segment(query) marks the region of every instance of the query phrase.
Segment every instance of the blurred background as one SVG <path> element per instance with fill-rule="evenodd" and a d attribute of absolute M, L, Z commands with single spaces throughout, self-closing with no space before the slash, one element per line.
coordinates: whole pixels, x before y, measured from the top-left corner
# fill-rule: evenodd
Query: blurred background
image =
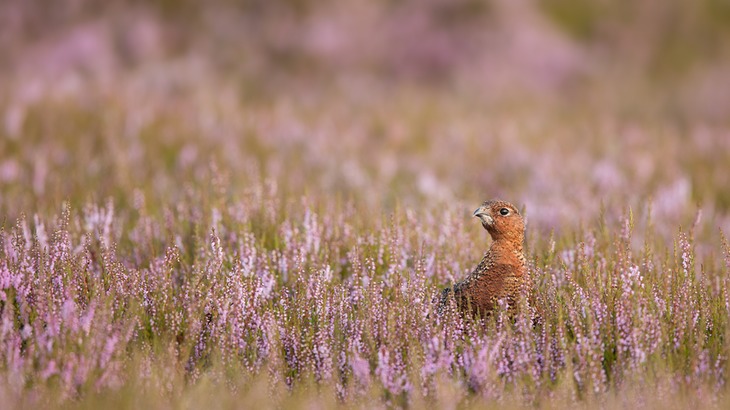
<path fill-rule="evenodd" d="M 242 95 L 344 89 L 354 92 L 388 92 L 394 86 L 441 87 L 478 93 L 495 100 L 516 99 L 536 95 L 570 103 L 570 98 L 625 99 L 658 95 L 665 100 L 645 108 L 723 121 L 730 98 L 727 72 L 730 25 L 730 3 L 726 0 L 611 1 L 535 0 L 324 1 L 302 0 L 268 1 L 198 1 L 70 0 L 54 2 L 5 0 L 0 7 L 0 42 L 4 75 L 23 75 L 62 86 L 71 81 L 110 81 L 121 74 L 162 66 L 172 77 L 186 69 L 235 78 L 241 83 L 235 93 Z"/>
<path fill-rule="evenodd" d="M 339 196 L 373 209 L 448 203 L 469 205 L 497 195 L 524 205 L 539 228 L 550 229 L 599 216 L 602 208 L 652 207 L 658 218 L 685 224 L 701 206 L 715 223 L 730 228 L 730 131 L 730 0 L 533 0 L 389 0 L 181 1 L 91 0 L 38 1 L 4 0 L 0 6 L 0 209 L 10 222 L 21 213 L 57 211 L 63 199 L 75 204 L 112 197 L 122 209 L 141 191 L 152 202 L 173 202 L 215 178 L 221 178 L 232 195 L 269 183 L 282 195 Z"/>

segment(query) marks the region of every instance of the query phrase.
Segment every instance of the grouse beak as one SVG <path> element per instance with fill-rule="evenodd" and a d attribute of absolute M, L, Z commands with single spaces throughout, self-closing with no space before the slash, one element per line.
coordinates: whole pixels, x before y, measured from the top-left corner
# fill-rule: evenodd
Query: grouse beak
<path fill-rule="evenodd" d="M 478 217 L 482 222 L 483 224 L 488 225 L 492 225 L 494 221 L 495 220 L 491 217 L 486 209 L 482 207 L 480 207 L 475 210 L 473 214 L 474 217 Z"/>

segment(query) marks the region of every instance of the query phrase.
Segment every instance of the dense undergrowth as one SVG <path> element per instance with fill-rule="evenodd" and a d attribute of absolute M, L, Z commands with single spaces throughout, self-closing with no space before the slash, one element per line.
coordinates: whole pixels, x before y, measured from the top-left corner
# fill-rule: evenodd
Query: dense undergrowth
<path fill-rule="evenodd" d="M 441 287 L 464 275 L 487 246 L 487 236 L 477 224 L 468 225 L 464 210 L 452 205 L 414 209 L 399 206 L 386 215 L 361 209 L 353 202 L 303 198 L 283 201 L 270 184 L 244 199 L 221 192 L 208 196 L 193 192 L 191 200 L 163 207 L 159 215 L 147 214 L 142 194 L 135 196 L 136 208 L 117 213 L 112 202 L 75 209 L 64 203 L 54 217 L 24 216 L 1 232 L 0 273 L 2 308 L 3 394 L 25 403 L 78 400 L 133 389 L 136 400 L 173 398 L 183 404 L 201 391 L 230 397 L 264 395 L 272 406 L 293 400 L 291 394 L 335 403 L 398 405 L 425 403 L 480 405 L 491 403 L 587 403 L 617 394 L 621 401 L 647 398 L 667 400 L 682 391 L 710 405 L 725 397 L 728 347 L 728 244 L 719 239 L 708 248 L 695 237 L 701 221 L 675 233 L 669 241 L 655 233 L 650 221 L 642 228 L 643 246 L 632 246 L 638 215 L 626 214 L 616 224 L 596 221 L 571 235 L 533 236 L 528 241 L 540 323 L 534 325 L 528 316 L 513 318 L 500 314 L 486 320 L 463 318 L 455 312 L 435 316 L 433 300 Z"/>

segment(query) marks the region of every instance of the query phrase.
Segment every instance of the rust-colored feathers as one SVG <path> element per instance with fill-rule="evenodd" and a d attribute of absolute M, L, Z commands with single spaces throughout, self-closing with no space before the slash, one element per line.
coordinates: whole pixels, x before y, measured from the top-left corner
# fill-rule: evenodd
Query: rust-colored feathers
<path fill-rule="evenodd" d="M 524 219 L 515 206 L 505 201 L 493 200 L 484 203 L 472 214 L 479 219 L 494 241 L 476 268 L 464 279 L 455 284 L 452 288 L 444 289 L 441 296 L 439 311 L 442 311 L 452 294 L 459 309 L 463 312 L 470 311 L 474 314 L 486 315 L 493 309 L 500 299 L 505 300 L 509 306 L 513 307 L 520 296 L 531 284 L 527 271 L 523 248 L 525 225 Z"/>

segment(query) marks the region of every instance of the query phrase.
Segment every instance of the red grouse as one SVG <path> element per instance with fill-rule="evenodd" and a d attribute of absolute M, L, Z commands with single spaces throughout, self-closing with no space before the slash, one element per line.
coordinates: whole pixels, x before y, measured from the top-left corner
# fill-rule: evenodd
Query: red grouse
<path fill-rule="evenodd" d="M 504 300 L 510 308 L 514 307 L 524 288 L 528 288 L 531 284 L 527 272 L 523 247 L 525 223 L 517 208 L 508 202 L 493 199 L 484 203 L 472 214 L 481 220 L 483 226 L 494 240 L 477 267 L 464 279 L 442 291 L 439 308 L 441 312 L 449 301 L 449 295 L 453 293 L 456 304 L 461 311 L 484 316 L 488 315 L 500 299 Z"/>

